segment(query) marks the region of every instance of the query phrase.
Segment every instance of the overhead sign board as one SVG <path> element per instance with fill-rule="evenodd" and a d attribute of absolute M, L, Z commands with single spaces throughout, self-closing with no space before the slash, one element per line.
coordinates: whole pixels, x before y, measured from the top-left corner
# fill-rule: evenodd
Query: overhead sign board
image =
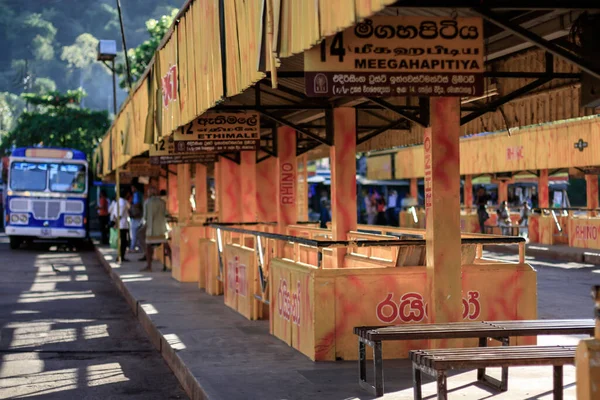
<path fill-rule="evenodd" d="M 481 18 L 457 18 L 406 16 L 382 16 L 368 19 L 325 40 L 305 53 L 304 61 L 306 94 L 313 97 L 338 96 L 374 97 L 379 96 L 456 96 L 465 97 L 482 95 L 484 91 L 484 48 L 483 23 Z"/>
<path fill-rule="evenodd" d="M 258 112 L 241 112 L 237 113 L 206 113 L 175 132 L 175 153 L 214 153 L 248 151 L 258 150 L 260 141 L 260 117 Z"/>
<path fill-rule="evenodd" d="M 175 145 L 171 136 L 170 138 L 162 138 L 157 141 L 158 142 L 150 146 L 149 154 L 150 156 L 150 163 L 154 165 L 182 164 L 189 163 L 211 163 L 216 161 L 216 154 L 204 153 L 196 153 L 192 154 L 188 153 L 175 153 Z"/>
<path fill-rule="evenodd" d="M 158 177 L 161 173 L 161 169 L 156 165 L 151 165 L 150 160 L 146 158 L 141 159 L 132 159 L 121 171 L 122 174 L 133 177 L 139 177 L 143 176 L 152 177 Z"/>

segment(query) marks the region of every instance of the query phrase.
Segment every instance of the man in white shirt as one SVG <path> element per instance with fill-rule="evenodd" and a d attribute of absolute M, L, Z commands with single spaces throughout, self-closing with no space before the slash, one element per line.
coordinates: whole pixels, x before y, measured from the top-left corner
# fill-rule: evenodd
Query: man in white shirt
<path fill-rule="evenodd" d="M 120 261 L 125 262 L 130 261 L 125 258 L 126 250 L 128 246 L 129 228 L 129 210 L 130 206 L 125 198 L 127 194 L 126 190 L 121 189 L 120 193 L 121 197 L 119 200 L 119 209 L 117 212 L 117 205 L 116 201 L 111 204 L 109 211 L 111 217 L 111 221 L 114 221 L 120 232 Z"/>
<path fill-rule="evenodd" d="M 387 210 L 388 223 L 393 226 L 399 226 L 399 215 L 398 198 L 398 194 L 396 190 L 392 190 L 388 197 L 388 202 L 386 212 Z"/>

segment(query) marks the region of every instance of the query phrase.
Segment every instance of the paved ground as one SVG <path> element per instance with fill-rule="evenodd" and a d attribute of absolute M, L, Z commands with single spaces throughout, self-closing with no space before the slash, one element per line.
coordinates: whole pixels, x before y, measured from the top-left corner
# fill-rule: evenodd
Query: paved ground
<path fill-rule="evenodd" d="M 600 266 L 596 265 L 552 260 L 545 260 L 528 256 L 525 261 L 535 268 L 538 274 L 538 315 L 539 319 L 560 318 L 593 318 L 593 304 L 590 293 L 592 284 L 600 284 Z M 485 252 L 485 257 L 517 262 L 519 256 L 490 252 Z"/>
<path fill-rule="evenodd" d="M 238 399 L 336 399 L 373 399 L 358 386 L 356 362 L 346 361 L 313 363 L 305 357 L 268 333 L 268 321 L 249 321 L 224 305 L 222 296 L 216 297 L 207 295 L 198 289 L 195 283 L 179 283 L 163 272 L 139 273 L 141 264 L 133 263 L 120 266 L 110 263 L 115 254 L 109 249 L 101 249 L 102 254 L 112 268 L 111 273 L 138 314 L 138 318 L 149 333 L 152 342 L 158 347 L 173 370 L 194 398 L 200 398 L 200 389 L 192 382 L 197 382 L 205 394 L 211 399 L 233 400 Z M 600 267 L 577 264 L 528 260 L 538 269 L 539 318 L 591 318 L 593 305 L 589 293 L 590 285 L 600 281 Z M 476 399 L 552 399 L 552 367 L 528 367 L 510 369 L 509 392 L 501 393 L 493 392 L 475 384 L 476 371 L 460 371 L 452 375 L 448 382 L 451 398 Z M 383 399 L 413 399 L 411 364 L 405 360 L 385 360 L 386 394 Z M 565 399 L 575 399 L 575 367 L 567 366 L 564 371 Z M 581 337 L 567 336 L 538 337 L 538 344 L 577 344 Z M 423 387 L 424 395 L 430 399 L 435 397 L 435 383 L 429 381 Z M 509 260 L 517 257 L 486 252 L 486 256 Z"/>
<path fill-rule="evenodd" d="M 64 399 L 183 399 L 188 398 L 173 374 L 161 356 L 150 343 L 128 306 L 100 264 L 94 252 L 77 253 L 64 251 L 48 251 L 48 246 L 39 246 L 28 250 L 10 251 L 4 237 L 0 237 L 0 399 L 17 398 Z"/>

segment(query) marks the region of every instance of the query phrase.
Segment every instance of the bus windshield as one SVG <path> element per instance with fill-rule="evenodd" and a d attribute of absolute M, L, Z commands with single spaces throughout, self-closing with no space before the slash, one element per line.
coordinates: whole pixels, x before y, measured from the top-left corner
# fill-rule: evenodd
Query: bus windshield
<path fill-rule="evenodd" d="M 84 193 L 85 189 L 85 166 L 80 164 L 49 164 L 50 170 L 49 169 L 50 177 L 50 191 L 55 192 Z"/>
<path fill-rule="evenodd" d="M 10 186 L 13 191 L 44 191 L 48 188 L 51 192 L 68 193 L 84 193 L 86 189 L 86 169 L 84 165 L 80 164 L 45 163 L 23 162 L 13 162 L 11 166 L 10 175 Z"/>
<path fill-rule="evenodd" d="M 13 162 L 11 166 L 10 177 L 10 186 L 12 190 L 19 191 L 44 191 L 47 186 L 47 171 L 48 165 L 45 163 L 19 162 Z"/>

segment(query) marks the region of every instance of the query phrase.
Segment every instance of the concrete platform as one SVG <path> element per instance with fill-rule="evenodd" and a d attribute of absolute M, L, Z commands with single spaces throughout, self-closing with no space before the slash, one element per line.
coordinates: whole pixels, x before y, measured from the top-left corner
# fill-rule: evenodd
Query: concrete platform
<path fill-rule="evenodd" d="M 600 265 L 600 250 L 579 248 L 570 247 L 567 245 L 545 245 L 537 243 L 530 243 L 526 245 L 526 255 L 537 258 L 551 260 Z M 485 250 L 506 254 L 518 254 L 518 247 L 514 246 L 485 246 Z"/>
<path fill-rule="evenodd" d="M 224 305 L 222 296 L 213 297 L 198 289 L 196 283 L 179 283 L 155 264 L 156 272 L 141 274 L 142 263 L 131 262 L 120 265 L 114 264 L 115 251 L 98 247 L 97 254 L 151 339 L 192 399 L 367 399 L 374 398 L 358 387 L 357 363 L 346 361 L 315 363 L 268 333 L 268 321 L 249 321 Z M 457 372 L 448 379 L 451 398 L 476 399 L 552 399 L 552 367 L 510 368 L 509 392 L 497 393 L 475 384 L 476 371 Z M 411 366 L 407 360 L 385 361 L 385 399 L 413 399 Z M 567 366 L 564 371 L 565 399 L 575 399 L 575 367 Z M 580 338 L 574 337 L 551 336 L 540 338 L 539 344 L 576 344 Z M 424 395 L 435 399 L 435 382 L 427 381 L 422 390 Z M 500 372 L 492 370 L 491 374 L 498 376 Z"/>

